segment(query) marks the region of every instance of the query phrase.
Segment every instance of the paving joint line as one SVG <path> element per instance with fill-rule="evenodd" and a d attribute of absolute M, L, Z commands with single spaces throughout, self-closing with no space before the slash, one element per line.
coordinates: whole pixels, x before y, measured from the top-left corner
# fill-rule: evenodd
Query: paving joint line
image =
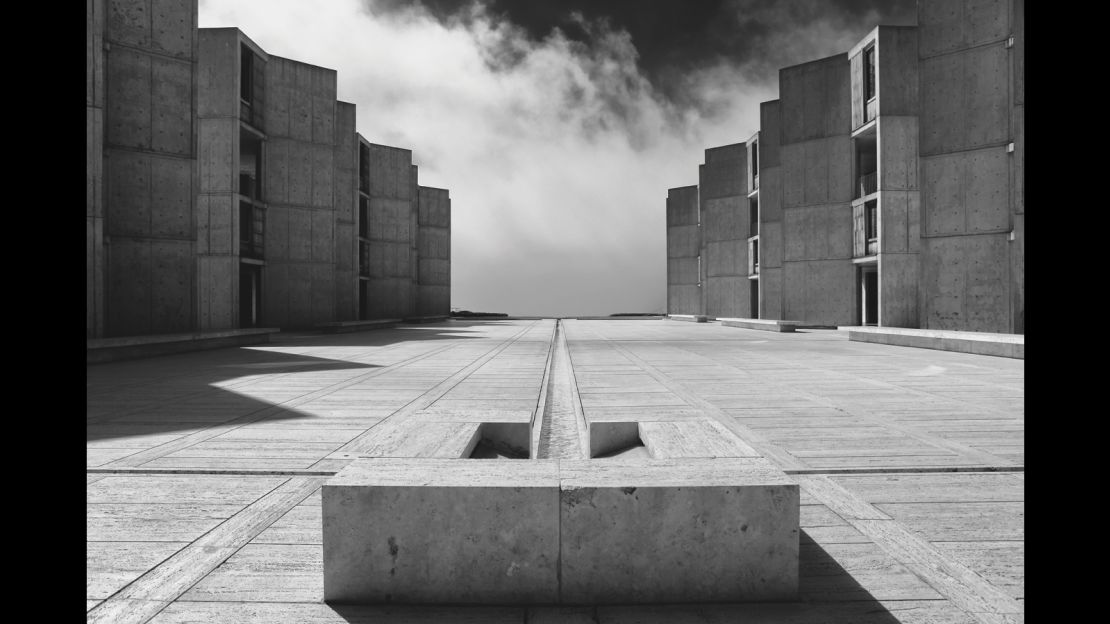
<path fill-rule="evenodd" d="M 185 593 L 291 509 L 305 500 L 323 484 L 324 479 L 317 477 L 289 478 L 242 508 L 239 512 L 224 520 L 160 563 L 121 588 L 87 612 L 87 623 L 107 622 L 129 624 L 142 624 L 150 620 Z"/>
<path fill-rule="evenodd" d="M 848 489 L 825 476 L 817 475 L 804 475 L 799 478 L 800 486 L 815 499 L 835 513 L 958 608 L 984 624 L 989 624 L 998 615 L 1025 613 L 1021 603 L 968 567 L 951 559 L 931 544 L 908 529 L 901 523 Z"/>
<path fill-rule="evenodd" d="M 445 351 L 459 345 L 453 343 L 441 346 L 393 365 L 378 368 L 353 378 L 299 396 L 280 403 L 269 405 L 200 430 L 147 449 L 142 449 L 125 457 L 110 462 L 102 467 L 135 467 L 203 442 L 263 419 L 272 414 L 289 409 L 371 378 L 391 372 Z"/>
<path fill-rule="evenodd" d="M 851 412 L 846 410 L 827 398 L 796 387 L 771 380 L 764 380 L 768 386 L 777 386 L 792 394 L 801 396 L 851 417 L 858 418 L 880 426 L 894 430 L 934 448 L 951 452 L 966 459 L 990 465 L 1012 465 L 1016 463 L 985 451 L 925 432 L 911 425 L 907 425 L 876 415 L 869 411 Z M 709 358 L 698 352 L 682 347 L 675 347 L 711 362 L 715 365 L 738 370 L 734 365 Z M 917 394 L 930 394 L 882 381 L 863 378 L 867 383 L 895 388 Z M 929 395 L 949 401 L 956 401 L 939 395 Z M 772 356 L 773 359 L 783 363 L 783 359 Z M 792 365 L 796 370 L 806 370 L 796 365 Z M 834 371 L 826 371 L 836 375 L 845 375 Z"/>
<path fill-rule="evenodd" d="M 357 455 L 365 450 L 362 446 L 372 435 L 376 428 L 387 422 L 393 423 L 403 421 L 417 411 L 429 407 L 483 366 L 527 334 L 543 319 L 533 321 L 523 329 L 502 342 L 475 360 L 397 410 L 392 414 L 376 422 L 360 434 L 323 458 L 326 459 L 351 459 L 350 455 Z"/>

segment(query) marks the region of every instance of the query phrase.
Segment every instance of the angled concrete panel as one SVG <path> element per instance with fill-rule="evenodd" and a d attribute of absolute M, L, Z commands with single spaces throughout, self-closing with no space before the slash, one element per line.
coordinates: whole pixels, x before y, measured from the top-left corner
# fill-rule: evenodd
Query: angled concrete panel
<path fill-rule="evenodd" d="M 151 232 L 150 200 L 151 192 L 151 158 L 146 154 L 122 150 L 111 152 L 105 160 L 107 193 L 106 206 L 106 228 L 109 236 L 149 236 Z"/>
<path fill-rule="evenodd" d="M 195 197 L 193 186 L 194 161 L 184 159 L 151 157 L 150 188 L 151 232 L 154 237 L 182 238 L 192 239 L 195 235 L 193 224 L 193 209 Z"/>
<path fill-rule="evenodd" d="M 194 156 L 193 134 L 195 114 L 193 95 L 193 64 L 151 57 L 151 71 L 154 78 L 152 86 L 151 103 L 151 149 L 183 156 Z"/>
<path fill-rule="evenodd" d="M 110 50 L 106 55 L 107 90 L 106 103 L 106 144 L 139 149 L 151 149 L 152 78 L 151 71 L 152 56 L 121 46 Z"/>

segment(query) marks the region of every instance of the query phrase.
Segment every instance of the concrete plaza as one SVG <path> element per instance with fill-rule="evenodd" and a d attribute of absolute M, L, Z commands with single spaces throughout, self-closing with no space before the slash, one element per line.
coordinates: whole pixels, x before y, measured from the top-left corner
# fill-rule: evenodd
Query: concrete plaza
<path fill-rule="evenodd" d="M 280 333 L 268 344 L 118 362 L 87 367 L 87 620 L 101 622 L 577 622 L 1004 623 L 1024 620 L 1024 360 L 847 341 L 846 332 L 824 329 L 782 333 L 664 320 L 562 320 L 542 320 L 449 321 L 342 335 Z M 794 602 L 576 607 L 332 606 L 324 603 L 320 486 L 339 470 L 371 449 L 380 435 L 431 411 L 536 411 L 546 386 L 549 404 L 593 420 L 623 416 L 664 421 L 707 419 L 731 432 L 801 483 L 800 593 Z M 552 420 L 540 445 L 555 456 L 562 441 L 561 420 Z M 545 378 L 569 380 L 563 385 L 544 385 Z M 561 347 L 565 359 L 548 356 Z"/>

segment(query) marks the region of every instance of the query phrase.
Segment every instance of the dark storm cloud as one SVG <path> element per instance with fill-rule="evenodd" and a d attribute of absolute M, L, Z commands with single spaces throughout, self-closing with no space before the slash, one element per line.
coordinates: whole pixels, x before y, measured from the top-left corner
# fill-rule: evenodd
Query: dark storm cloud
<path fill-rule="evenodd" d="M 812 60 L 808 54 L 825 52 L 790 40 L 792 33 L 806 32 L 828 24 L 827 29 L 843 30 L 857 23 L 860 37 L 876 24 L 914 24 L 916 0 L 656 0 L 546 0 L 538 3 L 518 0 L 378 0 L 372 3 L 371 11 L 404 12 L 420 5 L 437 19 L 446 22 L 465 20 L 474 13 L 470 10 L 475 2 L 482 4 L 487 15 L 505 20 L 519 28 L 533 40 L 541 40 L 558 30 L 566 39 L 590 47 L 613 32 L 628 32 L 639 67 L 652 86 L 670 99 L 686 105 L 698 106 L 685 95 L 685 74 L 708 66 L 723 65 L 748 67 L 750 79 L 770 80 L 781 67 Z M 524 56 L 523 50 L 508 48 L 497 51 L 497 60 L 510 66 Z"/>

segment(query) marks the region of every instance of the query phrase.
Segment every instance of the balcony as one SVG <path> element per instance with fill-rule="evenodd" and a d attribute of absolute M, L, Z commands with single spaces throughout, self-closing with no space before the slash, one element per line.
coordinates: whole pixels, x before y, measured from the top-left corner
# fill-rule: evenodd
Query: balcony
<path fill-rule="evenodd" d="M 864 113 L 863 122 L 866 123 L 876 118 L 877 116 L 877 110 L 878 102 L 877 97 L 873 97 L 864 103 Z"/>
<path fill-rule="evenodd" d="M 861 174 L 858 180 L 856 200 L 874 193 L 877 192 L 877 171 L 872 171 L 872 172 Z"/>
<path fill-rule="evenodd" d="M 239 237 L 240 257 L 250 258 L 260 260 L 264 260 L 264 245 L 265 211 L 262 207 L 255 205 L 251 202 L 240 200 L 240 220 Z"/>
<path fill-rule="evenodd" d="M 369 277 L 370 273 L 370 256 L 369 252 L 370 246 L 369 242 L 359 240 L 359 275 L 363 277 Z"/>

